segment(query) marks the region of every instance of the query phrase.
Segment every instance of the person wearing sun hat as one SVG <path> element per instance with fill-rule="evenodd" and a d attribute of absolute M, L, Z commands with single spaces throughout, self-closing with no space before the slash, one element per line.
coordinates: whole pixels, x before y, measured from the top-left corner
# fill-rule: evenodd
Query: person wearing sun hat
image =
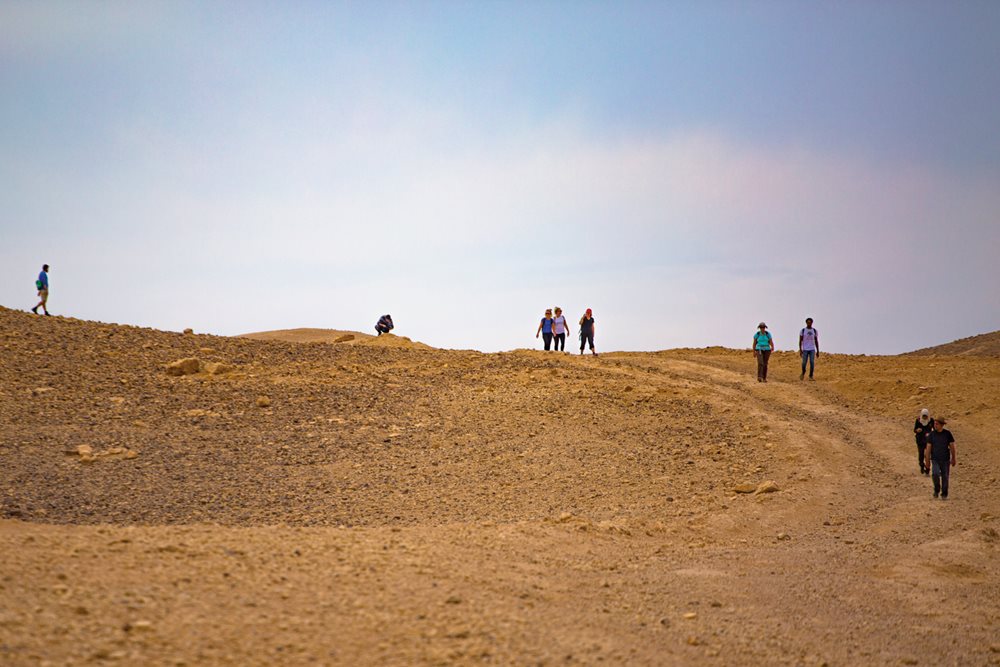
<path fill-rule="evenodd" d="M 757 362 L 757 381 L 767 383 L 767 378 L 768 360 L 774 348 L 773 338 L 767 330 L 767 326 L 764 322 L 760 322 L 758 326 L 758 330 L 753 337 L 753 349 Z"/>
<path fill-rule="evenodd" d="M 914 427 L 914 432 L 918 455 L 918 461 L 920 468 L 921 474 L 928 475 L 930 471 L 929 467 L 925 466 L 925 448 L 927 443 L 927 439 L 933 428 L 933 421 L 927 408 L 922 409 L 919 417 L 915 420 Z"/>
<path fill-rule="evenodd" d="M 592 313 L 592 309 L 588 308 L 585 313 L 581 318 L 579 322 L 580 332 L 580 355 L 584 353 L 585 344 L 588 343 L 593 356 L 597 356 L 594 344 L 595 322 Z"/>

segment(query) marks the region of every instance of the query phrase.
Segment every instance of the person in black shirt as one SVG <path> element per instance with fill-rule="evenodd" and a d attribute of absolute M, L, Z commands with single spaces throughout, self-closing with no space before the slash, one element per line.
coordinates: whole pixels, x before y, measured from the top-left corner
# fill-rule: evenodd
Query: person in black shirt
<path fill-rule="evenodd" d="M 384 314 L 378 321 L 375 326 L 378 335 L 380 336 L 384 333 L 387 334 L 395 327 L 390 314 Z"/>
<path fill-rule="evenodd" d="M 933 422 L 934 428 L 927 437 L 927 443 L 925 449 L 925 465 L 932 470 L 932 477 L 934 488 L 934 497 L 948 498 L 949 490 L 949 479 L 950 467 L 956 465 L 956 458 L 955 441 L 950 431 L 943 428 L 947 421 L 942 418 L 935 418 Z"/>
<path fill-rule="evenodd" d="M 917 450 L 918 462 L 920 468 L 921 474 L 929 475 L 929 468 L 924 464 L 926 443 L 928 434 L 933 430 L 933 421 L 930 416 L 927 408 L 921 410 L 920 416 L 915 420 L 914 427 L 914 432 Z"/>
<path fill-rule="evenodd" d="M 584 353 L 585 344 L 589 343 L 590 350 L 594 356 L 597 356 L 594 345 L 595 321 L 592 315 L 592 311 L 589 307 L 579 321 L 580 331 L 580 355 Z"/>

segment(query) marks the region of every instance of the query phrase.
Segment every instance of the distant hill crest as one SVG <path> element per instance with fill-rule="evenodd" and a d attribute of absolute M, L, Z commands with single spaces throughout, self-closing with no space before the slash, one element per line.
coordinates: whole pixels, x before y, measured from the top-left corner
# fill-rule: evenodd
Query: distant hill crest
<path fill-rule="evenodd" d="M 953 341 L 946 344 L 920 349 L 906 354 L 915 356 L 941 355 L 968 356 L 1000 357 L 1000 331 L 995 331 Z"/>

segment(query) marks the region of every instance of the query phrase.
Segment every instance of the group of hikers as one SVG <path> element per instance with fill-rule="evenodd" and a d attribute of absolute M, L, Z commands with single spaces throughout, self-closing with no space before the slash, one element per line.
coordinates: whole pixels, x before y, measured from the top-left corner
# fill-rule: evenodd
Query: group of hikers
<path fill-rule="evenodd" d="M 923 409 L 913 425 L 921 474 L 932 476 L 935 498 L 947 499 L 949 490 L 950 468 L 955 465 L 955 441 L 950 431 L 944 428 L 947 422 L 944 418 L 931 418 L 928 409 Z M 571 330 L 561 307 L 547 308 L 536 330 L 536 338 L 542 337 L 545 350 L 565 351 L 565 341 Z M 813 381 L 815 364 L 820 352 L 818 332 L 813 326 L 813 318 L 807 317 L 799 335 L 798 348 L 801 359 L 800 380 L 804 380 L 808 366 L 809 379 Z M 757 361 L 757 381 L 766 384 L 770 354 L 775 350 L 774 340 L 765 322 L 760 322 L 753 337 L 752 348 Z M 581 356 L 588 344 L 593 355 L 597 356 L 594 343 L 595 325 L 592 309 L 588 308 L 578 321 Z M 39 301 L 31 310 L 36 315 L 41 307 L 48 317 L 47 302 L 49 293 L 48 264 L 44 264 L 35 283 Z M 374 326 L 378 335 L 388 334 L 395 327 L 390 314 L 384 314 Z"/>
<path fill-rule="evenodd" d="M 570 332 L 570 328 L 561 308 L 557 306 L 554 309 L 555 317 L 551 308 L 546 309 L 536 331 L 536 340 L 540 335 L 543 340 L 544 350 L 549 351 L 555 341 L 554 351 L 565 351 L 565 341 Z M 587 345 L 593 355 L 597 356 L 594 340 L 595 334 L 595 321 L 592 310 L 588 307 L 578 322 L 579 328 L 580 352 L 582 356 Z"/>
<path fill-rule="evenodd" d="M 813 326 L 813 320 L 810 316 L 805 319 L 805 326 L 799 333 L 798 349 L 801 359 L 801 371 L 799 379 L 804 380 L 808 364 L 809 381 L 814 380 L 814 371 L 816 360 L 819 355 L 819 343 L 818 332 Z M 774 341 L 765 322 L 759 322 L 758 331 L 754 334 L 751 348 L 757 360 L 757 381 L 767 383 L 768 364 L 770 356 L 774 349 Z"/>

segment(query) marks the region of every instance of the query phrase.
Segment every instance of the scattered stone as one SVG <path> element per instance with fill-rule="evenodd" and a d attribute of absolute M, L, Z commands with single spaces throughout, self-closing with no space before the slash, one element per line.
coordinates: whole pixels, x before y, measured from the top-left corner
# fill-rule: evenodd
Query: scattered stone
<path fill-rule="evenodd" d="M 769 480 L 759 484 L 754 492 L 756 494 L 774 493 L 780 490 L 778 486 L 774 481 Z"/>
<path fill-rule="evenodd" d="M 697 612 L 688 612 L 683 615 L 684 619 L 688 620 L 692 620 L 697 618 L 698 616 Z"/>
<path fill-rule="evenodd" d="M 219 362 L 208 362 L 204 364 L 204 371 L 211 375 L 219 375 L 233 372 L 234 368 L 227 364 Z"/>
<path fill-rule="evenodd" d="M 190 417 L 219 417 L 220 413 L 205 409 L 190 409 L 186 411 L 185 410 L 184 415 Z"/>
<path fill-rule="evenodd" d="M 783 532 L 781 532 L 777 534 L 777 540 L 782 541 L 790 540 L 791 538 L 792 537 L 788 534 Z"/>
<path fill-rule="evenodd" d="M 84 444 L 82 445 L 78 445 L 76 449 L 76 453 L 82 457 L 89 456 L 93 454 L 93 448 L 89 445 Z"/>
<path fill-rule="evenodd" d="M 756 492 L 759 486 L 753 484 L 747 483 L 737 485 L 737 486 L 733 488 L 733 492 L 740 494 L 750 494 Z"/>
<path fill-rule="evenodd" d="M 264 408 L 271 406 L 271 399 L 266 396 L 257 396 L 256 403 L 257 407 Z"/>
<path fill-rule="evenodd" d="M 179 376 L 195 374 L 201 370 L 201 364 L 200 360 L 194 357 L 184 358 L 167 364 L 166 369 L 167 374 L 173 376 Z"/>
<path fill-rule="evenodd" d="M 124 458 L 127 459 L 133 459 L 138 457 L 138 452 L 130 449 L 125 451 Z"/>
<path fill-rule="evenodd" d="M 217 351 L 213 348 L 207 347 L 201 347 L 203 348 L 199 348 L 199 353 L 205 355 L 210 355 L 215 353 Z"/>
<path fill-rule="evenodd" d="M 185 328 L 182 332 L 186 335 L 191 335 L 194 333 L 192 328 Z"/>
<path fill-rule="evenodd" d="M 132 623 L 126 623 L 123 629 L 127 632 L 136 631 L 148 631 L 153 629 L 153 624 L 147 620 L 138 620 Z"/>
<path fill-rule="evenodd" d="M 446 604 L 458 604 L 462 603 L 462 599 L 458 596 L 454 595 L 451 596 L 446 599 Z"/>
<path fill-rule="evenodd" d="M 340 336 L 334 340 L 334 343 L 341 343 L 351 341 L 355 339 L 355 336 L 352 334 L 346 334 L 341 336 Z"/>

